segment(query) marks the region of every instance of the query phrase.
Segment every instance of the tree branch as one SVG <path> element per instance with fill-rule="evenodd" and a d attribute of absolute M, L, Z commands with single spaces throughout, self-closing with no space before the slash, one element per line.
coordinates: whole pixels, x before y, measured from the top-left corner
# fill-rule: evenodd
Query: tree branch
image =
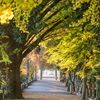
<path fill-rule="evenodd" d="M 50 19 L 60 11 L 63 7 L 62 7 L 59 9 L 46 19 L 45 21 L 48 21 Z"/>
<path fill-rule="evenodd" d="M 44 32 L 45 33 L 41 35 L 40 38 L 38 38 L 35 42 L 31 44 L 27 50 L 25 51 L 23 55 L 24 57 L 30 52 L 37 47 L 38 44 L 43 40 L 45 35 L 46 35 L 51 31 L 58 25 L 62 22 L 64 21 L 62 20 L 60 20 L 60 21 L 53 25 L 51 28 Z M 33 49 L 30 49 L 31 48 Z"/>
<path fill-rule="evenodd" d="M 51 9 L 52 8 L 59 2 L 62 0 L 55 0 L 44 12 L 40 14 L 41 18 L 40 16 L 39 21 L 43 20 L 42 19 Z"/>

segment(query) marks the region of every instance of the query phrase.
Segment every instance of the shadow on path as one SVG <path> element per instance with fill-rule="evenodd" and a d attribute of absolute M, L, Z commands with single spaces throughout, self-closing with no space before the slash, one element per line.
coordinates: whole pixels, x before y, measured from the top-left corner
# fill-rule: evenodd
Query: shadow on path
<path fill-rule="evenodd" d="M 67 92 L 67 87 L 65 87 L 65 84 L 58 81 L 54 81 L 56 80 L 52 79 L 53 80 L 49 79 L 51 80 L 45 79 L 41 80 L 37 80 L 37 81 L 30 84 L 31 85 L 27 87 L 29 88 L 25 88 L 23 92 L 24 99 L 25 97 L 26 99 L 27 100 L 81 100 L 79 96 L 70 94 L 71 93 Z"/>

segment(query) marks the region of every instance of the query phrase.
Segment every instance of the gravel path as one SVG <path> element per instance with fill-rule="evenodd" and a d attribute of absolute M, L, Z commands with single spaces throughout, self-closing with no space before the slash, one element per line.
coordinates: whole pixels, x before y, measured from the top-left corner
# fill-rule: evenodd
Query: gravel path
<path fill-rule="evenodd" d="M 25 100 L 81 100 L 79 96 L 70 94 L 71 93 L 67 92 L 67 88 L 66 88 L 64 83 L 57 81 L 53 80 L 55 79 L 49 80 L 44 79 L 42 80 L 37 80 L 37 81 L 30 84 L 31 85 L 27 87 L 29 88 L 25 88 L 23 92 L 23 97 L 24 95 Z"/>

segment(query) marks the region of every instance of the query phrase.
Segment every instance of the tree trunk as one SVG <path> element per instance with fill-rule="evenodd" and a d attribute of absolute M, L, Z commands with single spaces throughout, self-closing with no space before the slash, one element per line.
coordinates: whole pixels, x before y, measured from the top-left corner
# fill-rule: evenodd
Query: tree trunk
<path fill-rule="evenodd" d="M 57 80 L 57 70 L 55 68 L 55 80 Z"/>
<path fill-rule="evenodd" d="M 87 68 L 85 66 L 84 73 L 83 83 L 82 92 L 82 100 L 86 100 L 86 88 L 87 76 Z"/>
<path fill-rule="evenodd" d="M 13 62 L 10 64 L 6 64 L 5 66 L 5 63 L 0 63 L 0 70 L 2 71 L 2 75 L 3 75 L 5 74 L 3 68 L 5 68 L 9 67 L 8 73 L 7 74 L 9 81 L 8 91 L 9 89 L 10 91 L 6 96 L 7 98 L 14 99 L 21 99 L 23 98 L 21 88 L 20 72 L 20 65 L 22 61 L 23 57 L 22 53 L 24 44 L 19 44 L 21 43 L 15 42 L 16 41 L 12 38 L 14 38 L 13 35 L 8 31 L 10 30 L 9 27 L 6 26 L 5 36 L 6 35 L 10 38 L 6 38 L 6 37 L 1 39 L 2 43 L 8 43 L 6 52 L 9 57 L 9 59 Z"/>
<path fill-rule="evenodd" d="M 40 69 L 40 80 L 42 80 L 42 69 Z"/>
<path fill-rule="evenodd" d="M 60 70 L 59 79 L 61 83 L 62 76 L 62 72 Z"/>
<path fill-rule="evenodd" d="M 71 83 L 73 90 L 74 93 L 75 91 L 75 85 L 73 81 L 72 80 L 71 73 L 69 73 L 69 79 Z"/>
<path fill-rule="evenodd" d="M 66 79 L 65 86 L 67 87 L 69 79 Z"/>
<path fill-rule="evenodd" d="M 72 85 L 73 94 L 75 91 L 75 86 L 74 82 L 73 82 L 71 77 L 71 73 L 68 73 L 68 78 L 67 82 L 68 80 L 67 87 L 67 91 L 70 91 L 70 85 Z"/>
<path fill-rule="evenodd" d="M 67 90 L 68 91 L 70 91 L 70 81 L 68 81 Z"/>
<path fill-rule="evenodd" d="M 83 78 L 83 82 L 82 95 L 82 100 L 86 100 L 86 78 L 87 77 Z"/>
<path fill-rule="evenodd" d="M 11 72 L 9 72 L 9 76 L 8 77 L 10 81 L 9 87 L 11 91 L 11 93 L 9 93 L 9 98 L 12 99 L 22 99 L 23 98 L 21 89 L 21 85 L 20 74 L 20 69 L 21 59 L 18 58 L 17 60 L 15 56 L 14 58 L 15 58 L 13 62 L 9 67 L 11 68 L 9 69 L 13 71 Z"/>
<path fill-rule="evenodd" d="M 14 55 L 13 55 L 11 59 L 12 63 L 9 65 L 8 65 L 4 67 L 9 67 L 8 76 L 9 81 L 9 85 L 8 89 L 10 90 L 10 94 L 9 92 L 6 97 L 12 99 L 23 99 L 21 88 L 20 72 L 20 66 L 22 59 L 23 58 L 19 55 L 20 56 Z"/>

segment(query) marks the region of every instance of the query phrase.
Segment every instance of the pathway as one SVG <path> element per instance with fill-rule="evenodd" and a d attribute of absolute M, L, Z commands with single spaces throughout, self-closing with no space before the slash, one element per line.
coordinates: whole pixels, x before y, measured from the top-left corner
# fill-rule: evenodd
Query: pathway
<path fill-rule="evenodd" d="M 49 80 L 45 79 L 41 80 L 37 80 L 37 81 L 30 84 L 31 85 L 27 87 L 29 88 L 25 88 L 23 92 L 24 99 L 25 97 L 26 99 L 27 100 L 81 100 L 79 96 L 70 94 L 70 93 L 66 91 L 67 89 L 65 86 L 65 84 L 61 82 L 57 81 L 53 80 L 55 79 L 50 80 L 49 78 Z"/>

